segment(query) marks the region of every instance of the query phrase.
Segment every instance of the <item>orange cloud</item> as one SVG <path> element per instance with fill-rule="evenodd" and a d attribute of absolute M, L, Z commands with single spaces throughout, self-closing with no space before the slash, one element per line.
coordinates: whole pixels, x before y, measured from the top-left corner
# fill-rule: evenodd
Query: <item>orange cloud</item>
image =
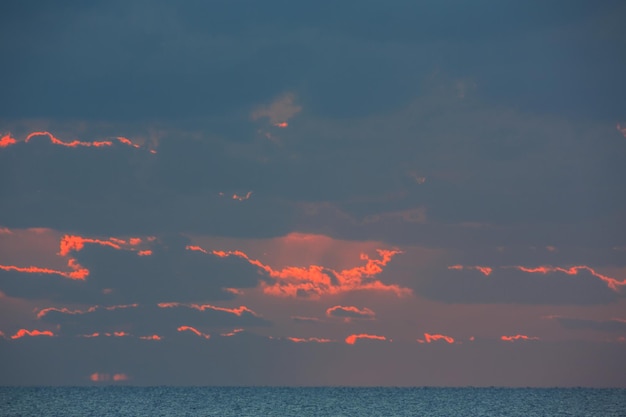
<path fill-rule="evenodd" d="M 319 343 L 329 343 L 334 341 L 330 339 L 313 337 L 305 338 L 287 337 L 287 340 L 289 340 L 295 343 L 312 343 L 310 342 Z M 354 341 L 353 343 L 350 344 L 354 344 Z"/>
<path fill-rule="evenodd" d="M 232 199 L 240 201 L 248 200 L 251 196 L 252 195 L 252 191 L 250 191 L 243 195 L 233 194 Z"/>
<path fill-rule="evenodd" d="M 278 123 L 274 123 L 274 126 L 281 128 L 284 128 L 288 127 L 288 123 L 286 122 L 282 122 Z"/>
<path fill-rule="evenodd" d="M 140 146 L 134 143 L 129 139 L 124 137 L 116 137 L 111 140 L 104 140 L 87 142 L 76 140 L 69 142 L 65 142 L 59 139 L 49 132 L 45 131 L 38 131 L 28 134 L 24 140 L 27 144 L 33 137 L 48 136 L 50 142 L 54 145 L 73 148 L 80 147 L 110 147 L 114 144 L 113 140 L 115 140 L 121 144 L 135 148 L 139 148 Z M 8 133 L 0 138 L 0 148 L 2 148 L 14 145 L 19 142 Z"/>
<path fill-rule="evenodd" d="M 334 317 L 341 318 L 349 322 L 352 319 L 373 319 L 375 316 L 375 312 L 368 308 L 359 309 L 358 307 L 352 306 L 343 306 L 337 305 L 327 309 L 325 314 L 329 317 Z"/>
<path fill-rule="evenodd" d="M 501 340 L 503 341 L 507 341 L 511 342 L 519 340 L 539 340 L 539 338 L 537 337 L 530 337 L 525 335 L 517 334 L 518 335 L 510 336 L 501 336 Z"/>
<path fill-rule="evenodd" d="M 199 246 L 195 245 L 187 245 L 186 248 L 188 250 L 194 251 L 198 251 L 203 253 L 208 254 L 209 252 Z"/>
<path fill-rule="evenodd" d="M 573 266 L 569 268 L 546 266 L 541 266 L 533 268 L 529 268 L 521 266 L 515 266 L 511 267 L 527 273 L 540 273 L 545 274 L 553 272 L 559 272 L 571 275 L 577 275 L 581 271 L 587 271 L 597 278 L 605 282 L 609 288 L 615 291 L 619 291 L 619 287 L 626 286 L 626 280 L 620 281 L 614 278 L 603 275 L 597 272 L 591 267 L 583 265 Z"/>
<path fill-rule="evenodd" d="M 0 139 L 0 148 L 4 148 L 15 144 L 18 142 L 8 134 L 3 136 Z"/>
<path fill-rule="evenodd" d="M 89 378 L 92 382 L 107 382 L 112 381 L 117 382 L 126 381 L 130 379 L 128 375 L 123 373 L 117 373 L 112 375 L 105 373 L 97 373 L 97 372 L 90 375 Z"/>
<path fill-rule="evenodd" d="M 144 336 L 140 336 L 139 339 L 146 340 L 154 340 L 159 341 L 163 339 L 164 338 L 156 334 L 152 334 L 154 335 Z"/>
<path fill-rule="evenodd" d="M 424 335 L 426 343 L 430 343 L 436 341 L 442 340 L 450 344 L 452 344 L 456 341 L 452 337 L 440 334 L 434 334 L 424 333 Z"/>
<path fill-rule="evenodd" d="M 11 336 L 11 339 L 18 339 L 27 336 L 32 336 L 30 337 L 39 336 L 47 336 L 51 337 L 55 334 L 50 331 L 46 330 L 42 331 L 38 330 L 34 330 L 20 329 L 15 334 Z"/>
<path fill-rule="evenodd" d="M 187 307 L 202 311 L 209 310 L 220 311 L 225 312 L 239 316 L 243 315 L 244 313 L 248 313 L 258 317 L 259 316 L 257 313 L 245 306 L 241 306 L 237 308 L 228 308 L 220 307 L 208 304 L 186 304 L 174 302 L 166 302 L 162 303 L 157 303 L 158 307 L 163 308 Z"/>
<path fill-rule="evenodd" d="M 137 303 L 132 304 L 119 305 L 107 306 L 92 306 L 85 310 L 70 310 L 66 308 L 61 308 L 51 307 L 42 309 L 37 313 L 36 318 L 40 319 L 46 315 L 51 312 L 59 312 L 65 314 L 73 314 L 71 315 L 81 314 L 92 313 L 100 309 L 111 311 L 118 309 L 133 308 L 139 307 Z"/>
<path fill-rule="evenodd" d="M 138 257 L 139 256 L 149 256 L 153 254 L 152 250 L 141 250 L 137 252 Z"/>
<path fill-rule="evenodd" d="M 181 326 L 177 328 L 177 331 L 181 332 L 184 331 L 189 331 L 195 334 L 200 337 L 202 337 L 208 340 L 210 337 L 210 335 L 208 334 L 203 333 L 199 331 L 193 327 L 189 326 Z"/>
<path fill-rule="evenodd" d="M 26 267 L 22 267 L 11 265 L 0 265 L 0 270 L 20 272 L 21 273 L 46 274 L 57 275 L 67 278 L 77 280 L 82 280 L 86 279 L 90 272 L 87 268 L 82 267 L 75 259 L 71 258 L 68 261 L 68 267 L 73 271 L 66 272 L 53 269 L 33 266 Z"/>
<path fill-rule="evenodd" d="M 453 265 L 448 267 L 449 270 L 462 270 L 466 269 L 473 270 L 477 270 L 479 271 L 486 276 L 489 276 L 493 271 L 493 269 L 489 267 L 483 266 L 469 266 L 457 265 Z"/>
<path fill-rule="evenodd" d="M 143 239 L 132 237 L 127 240 L 112 237 L 106 240 L 102 239 L 87 238 L 85 237 L 74 235 L 64 235 L 60 241 L 60 246 L 59 255 L 66 256 L 73 251 L 77 252 L 83 249 L 86 243 L 93 244 L 97 244 L 110 247 L 119 250 L 126 248 L 127 249 L 131 247 L 140 245 Z"/>
<path fill-rule="evenodd" d="M 369 334 L 353 334 L 346 337 L 345 341 L 347 344 L 354 345 L 358 339 L 364 339 L 379 340 L 384 341 L 388 339 L 384 336 L 375 335 Z"/>
<path fill-rule="evenodd" d="M 231 337 L 236 335 L 236 334 L 244 331 L 244 329 L 240 328 L 236 328 L 238 329 L 234 329 L 230 332 L 220 334 L 220 336 L 227 337 Z"/>
<path fill-rule="evenodd" d="M 361 254 L 360 259 L 365 261 L 365 265 L 339 271 L 317 265 L 312 265 L 305 267 L 288 266 L 281 269 L 275 269 L 255 259 L 250 258 L 247 254 L 241 251 L 211 251 L 213 255 L 220 257 L 236 256 L 244 259 L 249 263 L 264 271 L 271 277 L 277 280 L 273 283 L 262 282 L 261 287 L 264 293 L 275 296 L 294 297 L 298 296 L 302 293 L 309 295 L 317 296 L 361 290 L 386 291 L 392 292 L 399 296 L 404 296 L 412 294 L 412 290 L 396 285 L 387 285 L 373 278 L 383 271 L 383 267 L 387 265 L 395 255 L 403 252 L 395 250 L 385 250 L 377 249 L 380 259 L 372 259 L 366 254 Z"/>

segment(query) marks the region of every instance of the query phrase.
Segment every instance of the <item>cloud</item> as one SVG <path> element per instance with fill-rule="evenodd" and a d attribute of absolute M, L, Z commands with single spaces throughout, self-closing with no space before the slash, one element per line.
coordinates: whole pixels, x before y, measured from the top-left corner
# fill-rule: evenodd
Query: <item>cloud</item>
<path fill-rule="evenodd" d="M 306 338 L 288 337 L 286 339 L 295 343 L 329 343 L 334 342 L 333 340 L 325 338 L 310 337 Z"/>
<path fill-rule="evenodd" d="M 578 275 L 581 271 L 586 272 L 606 283 L 609 288 L 615 291 L 621 291 L 621 287 L 626 286 L 626 280 L 619 280 L 599 273 L 589 266 L 582 265 L 578 266 L 574 266 L 566 268 L 549 266 L 530 267 L 516 266 L 512 267 L 521 271 L 529 273 L 540 273 L 545 275 L 549 273 L 558 272 L 570 275 Z"/>
<path fill-rule="evenodd" d="M 54 145 L 70 148 L 87 147 L 93 147 L 98 148 L 115 146 L 113 140 L 114 140 L 121 144 L 135 148 L 139 148 L 140 146 L 134 143 L 129 139 L 124 137 L 117 137 L 112 140 L 109 139 L 105 140 L 100 140 L 88 142 L 78 140 L 74 140 L 69 142 L 64 141 L 56 137 L 52 133 L 45 131 L 38 131 L 28 134 L 22 142 L 14 138 L 9 134 L 4 135 L 0 140 L 0 148 L 4 148 L 10 146 L 15 145 L 21 142 L 28 143 L 34 138 L 45 136 L 49 138 L 51 144 Z"/>
<path fill-rule="evenodd" d="M 26 336 L 34 337 L 39 336 L 48 336 L 50 337 L 55 335 L 50 331 L 46 330 L 40 331 L 42 330 L 34 330 L 20 329 L 13 335 L 9 337 L 12 339 L 19 339 Z"/>
<path fill-rule="evenodd" d="M 295 95 L 292 93 L 286 93 L 276 99 L 270 105 L 259 107 L 252 112 L 251 116 L 252 120 L 257 120 L 261 118 L 269 118 L 270 123 L 278 127 L 287 127 L 287 121 L 302 110 L 301 106 L 295 104 Z"/>
<path fill-rule="evenodd" d="M 212 253 L 220 258 L 235 257 L 243 259 L 266 273 L 273 281 L 261 281 L 261 288 L 265 294 L 286 297 L 317 297 L 330 294 L 337 294 L 352 291 L 382 291 L 394 293 L 398 296 L 406 296 L 412 294 L 409 289 L 393 284 L 386 284 L 375 278 L 391 260 L 394 256 L 402 252 L 394 250 L 384 250 L 378 249 L 379 259 L 372 259 L 366 254 L 361 254 L 361 260 L 365 261 L 365 265 L 339 271 L 317 265 L 311 265 L 307 267 L 290 266 L 279 269 L 275 269 L 255 259 L 251 259 L 247 254 L 241 251 L 213 251 Z"/>
<path fill-rule="evenodd" d="M 503 341 L 513 342 L 516 341 L 528 341 L 539 340 L 539 337 L 533 337 L 525 335 L 517 334 L 518 335 L 508 336 L 503 335 L 500 339 Z"/>
<path fill-rule="evenodd" d="M 353 319 L 363 319 L 370 320 L 375 318 L 375 312 L 368 308 L 360 308 L 353 306 L 343 306 L 337 305 L 332 307 L 331 307 L 326 310 L 326 316 L 333 318 L 339 318 L 344 320 L 349 321 Z"/>
<path fill-rule="evenodd" d="M 113 382 L 120 382 L 127 381 L 131 378 L 129 376 L 123 373 L 118 373 L 112 374 L 95 372 L 89 375 L 89 380 L 93 382 L 104 382 L 108 383 Z"/>
<path fill-rule="evenodd" d="M 190 326 L 181 326 L 177 328 L 177 331 L 181 332 L 188 331 L 198 336 L 208 340 L 211 336 L 208 334 L 201 332 L 195 328 Z"/>
<path fill-rule="evenodd" d="M 469 266 L 457 265 L 453 265 L 448 267 L 448 269 L 455 270 L 462 270 L 467 269 L 472 270 L 476 270 L 482 273 L 483 275 L 488 276 L 493 272 L 493 269 L 489 267 L 483 266 Z"/>
<path fill-rule="evenodd" d="M 370 340 L 375 340 L 384 341 L 389 340 L 384 336 L 369 334 L 352 334 L 345 338 L 345 343 L 350 345 L 354 345 L 357 341 L 361 339 Z"/>
<path fill-rule="evenodd" d="M 451 344 L 455 343 L 455 339 L 452 337 L 440 334 L 434 334 L 424 333 L 424 340 L 418 339 L 416 340 L 420 343 L 425 343 L 423 342 L 430 343 L 440 341 L 444 341 L 449 344 Z"/>
<path fill-rule="evenodd" d="M 61 239 L 59 255 L 66 258 L 70 271 L 59 271 L 55 269 L 40 267 L 23 267 L 8 265 L 0 266 L 0 290 L 8 295 L 25 298 L 40 298 L 46 296 L 51 300 L 92 304 L 119 304 L 173 302 L 202 302 L 210 300 L 229 299 L 234 297 L 233 289 L 257 287 L 260 277 L 256 267 L 241 259 L 225 259 L 215 255 L 206 256 L 198 252 L 185 249 L 189 242 L 186 238 L 175 236 L 156 238 L 88 238 L 75 235 L 66 235 Z M 40 275 L 53 275 L 58 279 L 42 279 Z M 80 284 L 67 281 L 80 281 Z"/>
<path fill-rule="evenodd" d="M 528 268 L 519 266 L 485 267 L 454 265 L 445 271 L 433 271 L 431 276 L 423 276 L 416 284 L 416 289 L 422 295 L 428 298 L 449 303 L 493 303 L 546 304 L 573 304 L 584 305 L 603 304 L 618 301 L 624 294 L 622 281 L 600 274 L 589 267 L 573 267 L 569 268 L 553 267 Z"/>
<path fill-rule="evenodd" d="M 89 274 L 89 270 L 77 263 L 75 259 L 69 258 L 67 264 L 71 271 L 61 271 L 48 268 L 37 267 L 35 266 L 23 267 L 12 265 L 0 265 L 0 270 L 11 272 L 24 273 L 31 274 L 56 275 L 74 280 L 85 280 Z"/>
<path fill-rule="evenodd" d="M 59 326 L 61 336 L 97 335 L 108 335 L 142 337 L 153 335 L 161 337 L 173 336 L 181 326 L 199 329 L 220 329 L 236 327 L 262 327 L 272 324 L 247 307 L 229 308 L 210 305 L 185 305 L 177 303 L 162 303 L 158 305 L 128 305 L 92 306 L 84 310 L 72 310 L 65 308 L 48 308 L 40 310 L 37 316 L 40 321 Z"/>

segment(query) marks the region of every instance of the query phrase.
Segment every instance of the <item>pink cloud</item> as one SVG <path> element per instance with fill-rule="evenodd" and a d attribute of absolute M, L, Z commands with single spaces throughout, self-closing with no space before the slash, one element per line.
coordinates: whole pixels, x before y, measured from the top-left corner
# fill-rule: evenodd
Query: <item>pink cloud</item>
<path fill-rule="evenodd" d="M 483 266 L 469 266 L 457 265 L 453 265 L 448 267 L 449 270 L 462 270 L 466 269 L 471 270 L 476 270 L 482 273 L 483 275 L 488 276 L 493 272 L 493 269 L 489 267 Z"/>
<path fill-rule="evenodd" d="M 384 336 L 369 334 L 353 334 L 346 337 L 345 342 L 346 343 L 351 345 L 355 344 L 357 340 L 362 339 L 376 340 L 385 341 L 388 339 Z"/>
<path fill-rule="evenodd" d="M 424 333 L 425 343 L 430 343 L 438 341 L 444 341 L 449 344 L 453 344 L 456 340 L 452 337 L 441 334 L 434 334 Z"/>
<path fill-rule="evenodd" d="M 11 339 L 17 339 L 28 336 L 32 337 L 41 336 L 46 336 L 51 337 L 55 335 L 51 331 L 45 330 L 44 331 L 36 330 L 19 329 L 15 334 L 11 336 Z"/>
<path fill-rule="evenodd" d="M 605 282 L 609 288 L 615 291 L 619 291 L 619 288 L 626 285 L 626 280 L 619 280 L 599 273 L 589 266 L 583 265 L 578 265 L 567 268 L 548 266 L 542 266 L 531 268 L 520 266 L 513 266 L 512 268 L 529 273 L 537 273 L 546 274 L 556 272 L 560 272 L 569 275 L 577 275 L 581 271 L 587 271 L 593 276 Z"/>
<path fill-rule="evenodd" d="M 344 320 L 349 321 L 353 319 L 375 319 L 375 312 L 368 308 L 360 308 L 353 306 L 343 306 L 337 305 L 332 307 L 331 307 L 326 310 L 326 316 L 331 317 L 340 318 Z"/>
<path fill-rule="evenodd" d="M 201 332 L 195 328 L 190 326 L 181 326 L 176 329 L 180 332 L 187 331 L 188 331 L 193 333 L 200 337 L 204 338 L 208 340 L 211 336 L 207 334 Z"/>
<path fill-rule="evenodd" d="M 516 334 L 518 335 L 508 336 L 501 336 L 501 340 L 503 341 L 507 341 L 511 342 L 521 340 L 539 340 L 539 338 L 537 337 L 530 337 L 526 335 Z"/>
<path fill-rule="evenodd" d="M 391 284 L 385 284 L 375 278 L 391 260 L 394 256 L 403 252 L 396 250 L 387 250 L 377 249 L 380 259 L 372 259 L 367 254 L 361 253 L 360 260 L 365 261 L 364 265 L 342 270 L 336 270 L 318 265 L 311 265 L 307 267 L 289 266 L 278 269 L 250 257 L 242 251 L 237 250 L 231 251 L 211 251 L 213 255 L 220 257 L 236 256 L 244 259 L 249 263 L 264 271 L 277 281 L 270 283 L 262 282 L 261 287 L 263 292 L 269 295 L 288 297 L 296 297 L 302 294 L 310 296 L 317 296 L 362 290 L 392 292 L 399 296 L 407 296 L 413 293 L 410 289 Z"/>
<path fill-rule="evenodd" d="M 328 343 L 333 342 L 333 340 L 325 338 L 321 338 L 313 337 L 305 338 L 287 337 L 287 340 L 289 340 L 295 343 Z"/>

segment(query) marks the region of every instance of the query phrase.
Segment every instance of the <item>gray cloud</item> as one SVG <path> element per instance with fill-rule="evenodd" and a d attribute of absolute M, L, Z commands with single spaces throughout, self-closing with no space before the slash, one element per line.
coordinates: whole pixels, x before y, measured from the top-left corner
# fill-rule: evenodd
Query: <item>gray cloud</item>
<path fill-rule="evenodd" d="M 463 270 L 440 270 L 420 279 L 416 285 L 416 290 L 422 295 L 431 299 L 448 303 L 467 303 L 538 304 L 583 305 L 604 304 L 614 302 L 625 295 L 622 289 L 616 291 L 609 289 L 607 284 L 592 275 L 587 271 L 579 271 L 577 275 L 571 275 L 561 272 L 550 272 L 546 274 L 524 272 L 512 268 L 506 269 L 494 269 L 492 273 L 487 276 L 483 273 L 471 268 Z"/>

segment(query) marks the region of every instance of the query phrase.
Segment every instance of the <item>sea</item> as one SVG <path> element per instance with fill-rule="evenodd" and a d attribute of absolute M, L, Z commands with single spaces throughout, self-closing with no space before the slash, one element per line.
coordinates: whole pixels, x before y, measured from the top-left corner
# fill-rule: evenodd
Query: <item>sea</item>
<path fill-rule="evenodd" d="M 81 416 L 106 417 L 111 416 L 162 417 L 187 416 L 295 416 L 299 417 L 318 416 L 401 416 L 447 417 L 512 416 L 570 416 L 601 417 L 626 416 L 626 389 L 552 388 L 446 388 L 421 387 L 417 388 L 291 387 L 153 387 L 106 386 L 102 387 L 0 387 L 0 417 L 58 416 L 62 417 Z"/>

